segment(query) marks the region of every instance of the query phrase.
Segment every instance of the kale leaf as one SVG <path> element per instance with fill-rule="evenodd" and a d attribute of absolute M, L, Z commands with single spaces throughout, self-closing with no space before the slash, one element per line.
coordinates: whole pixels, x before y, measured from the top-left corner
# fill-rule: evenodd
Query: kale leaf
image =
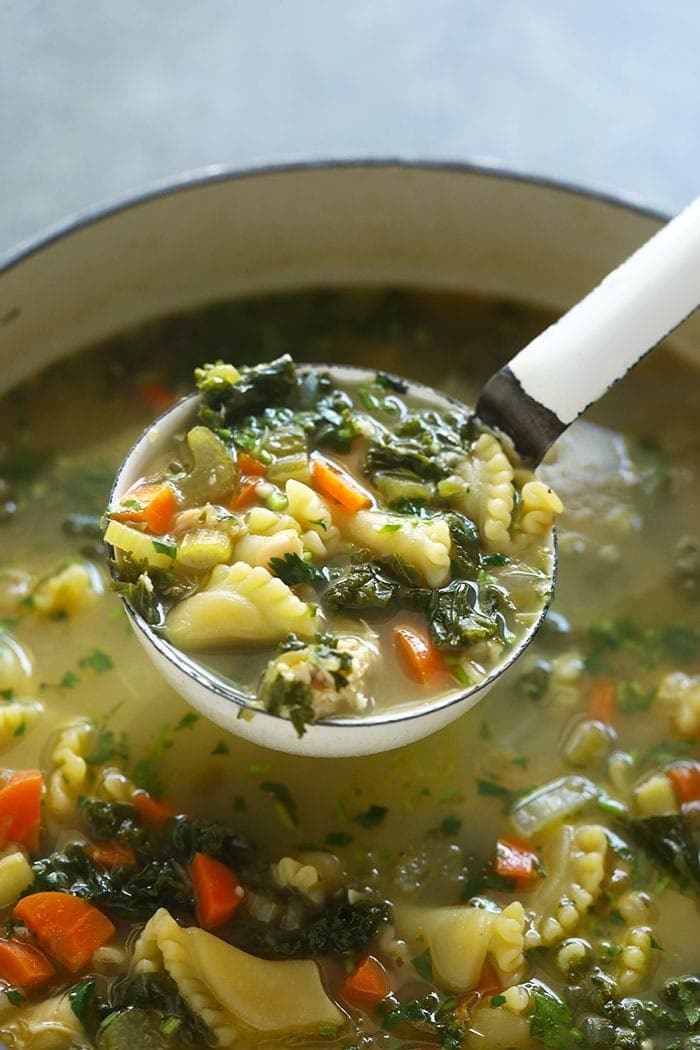
<path fill-rule="evenodd" d="M 431 635 L 437 647 L 443 649 L 460 649 L 481 640 L 503 636 L 505 625 L 502 615 L 494 609 L 487 609 L 480 603 L 480 591 L 477 584 L 468 580 L 454 580 L 445 586 L 434 590 L 421 589 L 412 592 L 412 598 L 426 617 Z"/>
<path fill-rule="evenodd" d="M 539 1037 L 545 1050 L 568 1050 L 582 1045 L 583 1040 L 582 1035 L 573 1025 L 573 1018 L 569 1007 L 557 997 L 542 987 L 530 989 L 530 997 L 533 1009 L 530 1019 L 530 1035 Z"/>
<path fill-rule="evenodd" d="M 386 432 L 375 436 L 368 447 L 363 466 L 364 472 L 373 477 L 378 471 L 387 471 L 418 480 L 439 480 L 451 474 L 458 463 L 466 457 L 468 444 L 471 438 L 473 416 L 457 410 L 451 412 L 429 409 L 407 414 L 392 433 Z"/>
<path fill-rule="evenodd" d="M 378 562 L 368 562 L 361 564 L 352 564 L 347 567 L 342 576 L 334 581 L 324 595 L 324 604 L 335 612 L 346 611 L 365 611 L 375 609 L 386 610 L 394 604 L 399 596 L 400 586 Z"/>
<path fill-rule="evenodd" d="M 278 674 L 266 683 L 264 699 L 266 709 L 273 714 L 289 718 L 300 738 L 304 735 L 307 725 L 313 723 L 316 717 L 309 685 L 300 680 L 288 680 L 282 674 Z"/>
<path fill-rule="evenodd" d="M 626 821 L 624 827 L 628 834 L 645 853 L 676 880 L 681 887 L 691 886 L 696 893 L 700 893 L 700 845 L 698 841 L 698 833 L 687 816 L 683 814 L 663 814 Z"/>
<path fill-rule="evenodd" d="M 437 1039 L 442 1050 L 460 1050 L 466 1033 L 465 1029 L 454 1009 L 454 1000 L 444 999 L 435 991 L 422 998 L 401 1002 L 391 999 L 382 1008 L 382 1026 L 387 1032 L 397 1030 L 408 1037 L 414 1032 Z"/>
<path fill-rule="evenodd" d="M 475 579 L 481 563 L 480 544 L 480 538 L 477 526 L 466 516 L 457 512 L 450 512 L 446 517 L 452 542 L 451 562 L 453 575 L 469 579 Z"/>
<path fill-rule="evenodd" d="M 386 902 L 364 898 L 351 903 L 345 894 L 340 898 L 329 901 L 320 913 L 312 914 L 300 927 L 293 929 L 282 929 L 265 923 L 242 919 L 233 924 L 228 931 L 228 939 L 243 949 L 258 955 L 273 958 L 299 958 L 328 955 L 346 956 L 364 950 L 381 925 L 389 916 L 389 906 Z"/>
<path fill-rule="evenodd" d="M 291 357 L 286 354 L 270 362 L 242 367 L 239 371 L 239 379 L 232 383 L 226 375 L 225 368 L 220 361 L 213 365 L 207 365 L 194 371 L 197 385 L 203 401 L 198 413 L 197 422 L 214 430 L 229 426 L 244 416 L 253 414 L 269 405 L 284 404 L 295 389 L 297 381 L 296 368 Z"/>
<path fill-rule="evenodd" d="M 113 1048 L 137 1045 L 133 1041 L 135 1035 L 140 1046 L 142 1037 L 139 1031 L 145 1025 L 148 1032 L 149 1022 L 153 1019 L 155 1032 L 153 1042 L 144 1042 L 144 1046 L 172 1046 L 170 1040 L 162 1037 L 171 1029 L 177 1036 L 177 1046 L 184 1045 L 206 1046 L 210 1044 L 210 1033 L 181 997 L 174 981 L 168 974 L 155 973 L 126 975 L 118 978 L 112 984 L 105 998 L 98 1002 L 98 1015 L 102 1021 L 102 1026 L 97 1036 L 99 1047 Z M 137 1013 L 138 1026 L 121 1024 L 133 1013 Z M 116 1025 L 118 1036 L 107 1038 L 109 1032 L 113 1032 Z M 171 1026 L 166 1023 L 175 1018 L 180 1024 Z M 155 1038 L 160 1031 L 161 1039 Z"/>

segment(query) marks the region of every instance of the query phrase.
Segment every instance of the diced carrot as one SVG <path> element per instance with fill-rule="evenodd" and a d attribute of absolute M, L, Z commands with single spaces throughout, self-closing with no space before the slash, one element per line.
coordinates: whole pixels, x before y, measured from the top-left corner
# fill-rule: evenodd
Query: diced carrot
<path fill-rule="evenodd" d="M 136 861 L 135 851 L 131 848 L 115 842 L 111 843 L 92 844 L 85 847 L 85 851 L 92 861 L 108 869 L 124 865 L 134 865 Z"/>
<path fill-rule="evenodd" d="M 616 684 L 614 679 L 607 677 L 596 678 L 588 700 L 588 712 L 591 720 L 607 724 L 612 724 L 616 713 Z"/>
<path fill-rule="evenodd" d="M 428 638 L 409 627 L 395 627 L 394 632 L 394 643 L 408 671 L 415 680 L 421 683 L 427 682 L 436 675 L 445 671 L 444 659 L 441 653 Z"/>
<path fill-rule="evenodd" d="M 371 500 L 367 493 L 360 487 L 356 481 L 338 467 L 321 458 L 315 458 L 311 465 L 311 473 L 314 486 L 317 490 L 338 504 L 345 510 L 353 513 L 371 506 Z"/>
<path fill-rule="evenodd" d="M 177 815 L 178 811 L 173 805 L 167 802 L 157 800 L 145 790 L 137 789 L 132 793 L 131 801 L 142 819 L 145 823 L 156 825 L 164 823 L 168 820 Z"/>
<path fill-rule="evenodd" d="M 24 845 L 31 851 L 37 848 L 41 818 L 41 801 L 43 790 L 43 778 L 40 770 L 22 770 L 5 773 L 5 780 L 0 779 L 0 848 L 11 842 Z"/>
<path fill-rule="evenodd" d="M 245 892 L 235 874 L 223 863 L 204 853 L 196 853 L 192 861 L 191 872 L 195 894 L 198 919 L 202 927 L 208 930 L 216 928 L 229 921 L 244 899 Z"/>
<path fill-rule="evenodd" d="M 128 491 L 122 499 L 122 504 L 132 502 L 133 506 L 120 506 L 110 512 L 111 517 L 121 522 L 143 522 L 151 533 L 162 536 L 172 528 L 173 520 L 178 508 L 175 493 L 171 485 L 165 481 L 141 484 Z"/>
<path fill-rule="evenodd" d="M 519 882 L 528 882 L 537 877 L 538 873 L 538 866 L 536 854 L 532 851 L 528 844 L 514 839 L 499 838 L 497 842 L 495 864 L 496 873 L 503 877 L 515 879 Z"/>
<path fill-rule="evenodd" d="M 164 412 L 173 406 L 177 400 L 177 395 L 158 382 L 146 382 L 139 384 L 139 392 L 144 400 L 152 411 L 159 414 Z"/>
<path fill-rule="evenodd" d="M 49 959 L 37 948 L 25 942 L 9 939 L 0 939 L 0 978 L 25 990 L 36 988 L 51 981 L 55 976 L 55 968 Z"/>
<path fill-rule="evenodd" d="M 341 995 L 348 1001 L 354 1004 L 372 1008 L 389 995 L 391 988 L 387 973 L 383 966 L 373 956 L 365 956 L 347 976 L 341 988 Z"/>
<path fill-rule="evenodd" d="M 672 783 L 678 801 L 682 804 L 700 801 L 700 763 L 695 761 L 686 761 L 669 767 L 666 772 Z"/>
<path fill-rule="evenodd" d="M 477 991 L 483 996 L 495 994 L 499 991 L 502 985 L 502 981 L 497 970 L 489 960 L 486 960 L 483 965 L 477 987 Z"/>
<path fill-rule="evenodd" d="M 249 480 L 243 479 L 239 491 L 231 500 L 229 505 L 232 510 L 241 510 L 253 503 L 256 498 L 256 489 L 260 479 L 256 478 Z"/>
<path fill-rule="evenodd" d="M 48 891 L 32 894 L 21 899 L 15 906 L 12 915 L 28 927 L 48 954 L 59 961 L 69 972 L 76 973 L 89 963 L 95 951 L 109 941 L 114 934 L 115 928 L 111 921 L 100 911 L 88 902 L 68 893 Z"/>
<path fill-rule="evenodd" d="M 259 460 L 244 451 L 239 451 L 238 456 L 238 464 L 241 475 L 256 477 L 262 477 L 267 473 L 268 467 Z"/>

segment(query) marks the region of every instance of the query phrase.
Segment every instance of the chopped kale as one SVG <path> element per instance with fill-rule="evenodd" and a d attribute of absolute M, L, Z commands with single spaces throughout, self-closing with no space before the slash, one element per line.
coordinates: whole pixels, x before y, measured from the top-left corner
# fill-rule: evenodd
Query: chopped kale
<path fill-rule="evenodd" d="M 519 697 L 527 700 L 536 701 L 542 699 L 548 688 L 551 676 L 551 665 L 547 662 L 541 660 L 518 678 L 515 683 L 515 691 Z"/>
<path fill-rule="evenodd" d="M 270 559 L 270 570 L 290 587 L 301 584 L 318 585 L 325 582 L 325 574 L 309 562 L 304 561 L 299 555 L 292 553 L 286 553 L 282 558 L 274 557 Z"/>
<path fill-rule="evenodd" d="M 121 802 L 108 802 L 92 798 L 82 800 L 80 808 L 89 836 L 98 841 L 115 841 L 128 846 L 141 846 L 146 842 L 148 834 L 142 825 L 136 809 L 131 803 Z"/>
<path fill-rule="evenodd" d="M 459 649 L 485 639 L 503 636 L 505 627 L 502 615 L 494 609 L 485 608 L 481 603 L 480 589 L 476 583 L 468 580 L 454 580 L 443 587 L 433 590 L 414 590 L 411 596 L 426 617 L 431 635 L 437 647 L 443 649 Z"/>
<path fill-rule="evenodd" d="M 375 436 L 368 447 L 363 466 L 364 472 L 371 477 L 381 471 L 388 471 L 406 477 L 423 481 L 430 480 L 436 481 L 448 476 L 465 457 L 472 432 L 472 416 L 460 411 L 444 412 L 433 408 L 407 414 L 397 426 L 394 433 L 383 433 Z"/>
<path fill-rule="evenodd" d="M 585 669 L 592 673 L 614 673 L 614 664 L 610 661 L 619 655 L 633 656 L 641 668 L 653 668 L 664 662 L 690 662 L 700 656 L 700 632 L 697 628 L 684 624 L 669 624 L 662 627 L 644 627 L 629 619 L 624 618 L 614 621 L 599 621 L 589 627 L 584 664 Z"/>
<path fill-rule="evenodd" d="M 143 1046 L 157 1046 L 168 1047 L 174 1044 L 161 1037 L 171 1030 L 177 1032 L 178 1044 L 204 1046 L 210 1043 L 209 1031 L 180 996 L 175 981 L 165 973 L 152 974 L 126 974 L 113 982 L 106 996 L 98 1001 L 98 1015 L 102 1021 L 102 1028 L 98 1035 L 98 1046 L 111 1049 L 141 1046 L 144 1028 L 147 1034 L 155 1014 L 153 1041 L 143 1042 Z M 106 1036 L 116 1026 L 119 1030 L 121 1019 L 129 1017 L 132 1012 L 136 1014 L 136 1027 L 128 1026 L 127 1032 L 107 1041 Z M 162 1026 L 170 1019 L 178 1019 L 177 1027 L 165 1024 L 165 1033 Z M 161 1039 L 156 1038 L 160 1031 Z"/>
<path fill-rule="evenodd" d="M 128 602 L 135 611 L 152 627 L 159 628 L 163 627 L 167 607 L 184 598 L 192 589 L 192 584 L 166 570 L 148 567 L 145 562 L 137 562 L 122 552 L 118 560 L 107 557 L 108 565 L 112 579 L 110 587 Z"/>
<path fill-rule="evenodd" d="M 403 394 L 408 393 L 408 384 L 404 381 L 383 371 L 377 371 L 375 378 L 375 383 L 382 388 L 396 393 Z"/>
<path fill-rule="evenodd" d="M 660 867 L 675 879 L 681 887 L 693 889 L 696 893 L 700 893 L 700 845 L 698 829 L 694 827 L 689 817 L 684 814 L 665 814 L 629 820 L 624 823 L 624 828 L 637 845 Z"/>
<path fill-rule="evenodd" d="M 238 919 L 227 931 L 227 938 L 245 950 L 268 958 L 301 958 L 328 955 L 346 956 L 356 952 L 366 951 L 369 943 L 380 927 L 389 918 L 389 906 L 386 902 L 363 898 L 352 903 L 343 895 L 327 903 L 320 912 L 312 913 L 302 925 L 294 929 L 285 929 L 245 919 Z"/>
<path fill-rule="evenodd" d="M 288 680 L 282 674 L 278 674 L 266 684 L 264 699 L 266 709 L 272 714 L 289 718 L 297 733 L 300 738 L 305 734 L 307 725 L 313 723 L 316 717 L 309 685 L 300 680 Z"/>
<path fill-rule="evenodd" d="M 446 517 L 452 542 L 451 562 L 453 576 L 469 579 L 475 579 L 481 563 L 479 531 L 475 524 L 464 515 L 456 512 L 450 512 Z"/>
<path fill-rule="evenodd" d="M 69 990 L 68 997 L 71 1009 L 74 1014 L 83 1027 L 87 1028 L 95 997 L 96 989 L 96 983 L 94 978 L 88 978 Z"/>
<path fill-rule="evenodd" d="M 354 822 L 359 824 L 363 827 L 368 828 L 378 827 L 384 820 L 388 811 L 388 807 L 372 804 L 368 809 L 358 814 L 353 818 Z"/>
<path fill-rule="evenodd" d="M 333 582 L 324 595 L 324 604 L 335 612 L 348 611 L 387 610 L 397 601 L 400 591 L 400 584 L 376 562 L 369 562 L 362 564 L 350 564 L 342 575 Z"/>
<path fill-rule="evenodd" d="M 196 852 L 204 853 L 239 871 L 247 867 L 252 861 L 252 849 L 248 842 L 225 825 L 218 822 L 198 819 L 181 815 L 173 818 L 166 827 L 165 849 L 170 850 L 179 858 L 188 864 Z"/>
<path fill-rule="evenodd" d="M 568 1050 L 582 1045 L 583 1039 L 581 1032 L 574 1027 L 572 1014 L 567 1005 L 542 986 L 530 989 L 530 999 L 533 1009 L 530 1019 L 530 1034 L 540 1038 L 542 1046 L 547 1050 Z"/>
<path fill-rule="evenodd" d="M 296 368 L 291 357 L 286 354 L 268 363 L 242 367 L 238 372 L 238 378 L 232 381 L 229 370 L 221 361 L 195 370 L 195 377 L 203 402 L 198 413 L 198 422 L 215 430 L 224 427 L 228 427 L 246 415 L 251 415 L 269 405 L 284 404 L 295 388 L 297 381 Z"/>
<path fill-rule="evenodd" d="M 444 1050 L 461 1050 L 466 1032 L 455 1010 L 455 1000 L 441 997 L 438 993 L 433 992 L 422 998 L 401 1002 L 391 999 L 382 1004 L 382 1027 L 386 1030 L 410 1038 L 416 1034 L 423 1035 L 438 1040 L 438 1045 Z"/>

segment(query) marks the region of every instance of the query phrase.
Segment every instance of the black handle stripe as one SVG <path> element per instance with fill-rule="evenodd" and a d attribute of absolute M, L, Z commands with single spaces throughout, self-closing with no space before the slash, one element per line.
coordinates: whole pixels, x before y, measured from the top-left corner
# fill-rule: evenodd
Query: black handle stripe
<path fill-rule="evenodd" d="M 557 415 L 526 392 L 513 372 L 507 365 L 491 377 L 484 387 L 476 406 L 477 415 L 484 423 L 506 434 L 513 442 L 515 449 L 524 465 L 533 468 L 538 465 L 553 442 L 566 430 L 568 425 L 561 421 Z"/>

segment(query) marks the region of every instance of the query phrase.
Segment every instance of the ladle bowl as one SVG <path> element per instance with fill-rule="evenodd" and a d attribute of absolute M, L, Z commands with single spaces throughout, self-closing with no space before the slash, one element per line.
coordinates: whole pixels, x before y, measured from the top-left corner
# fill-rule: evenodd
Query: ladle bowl
<path fill-rule="evenodd" d="M 301 755 L 331 757 L 371 754 L 400 747 L 439 730 L 475 705 L 528 646 L 546 615 L 548 601 L 517 642 L 504 651 L 502 659 L 478 682 L 469 687 L 458 685 L 430 700 L 385 708 L 374 713 L 324 719 L 307 726 L 304 735 L 299 738 L 290 720 L 251 705 L 249 695 L 230 681 L 166 640 L 124 599 L 126 613 L 141 645 L 162 676 L 195 710 L 221 727 L 252 742 L 278 750 Z M 110 496 L 110 506 L 117 506 L 133 485 L 153 471 L 159 448 L 162 452 L 193 425 L 201 398 L 193 394 L 180 401 L 151 424 L 130 449 L 117 475 Z M 465 406 L 448 396 L 415 381 L 397 377 L 406 385 L 410 399 L 420 407 L 464 410 Z M 312 368 L 329 373 L 338 384 L 350 387 L 373 381 L 375 373 L 369 369 L 342 365 L 298 365 L 299 372 Z M 548 542 L 552 549 L 551 594 L 556 576 L 556 537 L 554 529 Z"/>

